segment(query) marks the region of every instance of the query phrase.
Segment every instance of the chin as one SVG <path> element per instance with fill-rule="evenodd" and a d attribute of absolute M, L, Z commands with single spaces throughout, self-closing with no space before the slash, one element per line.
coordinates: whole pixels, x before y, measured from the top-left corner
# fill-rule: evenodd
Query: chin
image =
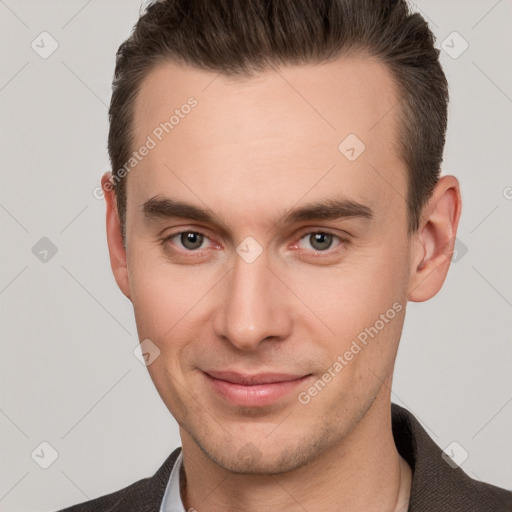
<path fill-rule="evenodd" d="M 285 473 L 299 468 L 311 462 L 323 448 L 327 448 L 330 442 L 325 435 L 322 440 L 316 440 L 306 435 L 304 439 L 294 439 L 289 437 L 280 438 L 276 436 L 274 440 L 267 439 L 268 434 L 259 439 L 255 438 L 251 442 L 248 435 L 241 436 L 235 439 L 224 440 L 220 442 L 211 438 L 207 439 L 195 439 L 196 443 L 207 457 L 220 467 L 237 474 L 256 474 L 267 475 Z M 325 443 L 327 446 L 319 446 Z"/>

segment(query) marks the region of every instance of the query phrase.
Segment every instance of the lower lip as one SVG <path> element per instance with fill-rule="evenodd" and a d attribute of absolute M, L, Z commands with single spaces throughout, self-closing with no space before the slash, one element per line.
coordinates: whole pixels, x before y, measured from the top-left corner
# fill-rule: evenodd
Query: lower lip
<path fill-rule="evenodd" d="M 237 384 L 214 378 L 203 372 L 212 389 L 233 405 L 238 405 L 250 407 L 257 407 L 272 404 L 288 394 L 301 384 L 311 377 L 311 375 L 306 376 L 295 380 L 254 385 L 247 385 Z"/>

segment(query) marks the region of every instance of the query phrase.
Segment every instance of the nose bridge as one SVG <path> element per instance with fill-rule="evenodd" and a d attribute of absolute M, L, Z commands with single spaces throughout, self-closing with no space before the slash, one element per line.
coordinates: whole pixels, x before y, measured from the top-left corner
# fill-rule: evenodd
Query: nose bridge
<path fill-rule="evenodd" d="M 217 335 L 226 338 L 234 345 L 243 350 L 251 350 L 257 347 L 259 343 L 268 338 L 274 338 L 279 339 L 285 337 L 290 326 L 284 299 L 281 288 L 276 278 L 268 267 L 269 262 L 265 251 L 253 260 L 244 257 L 243 251 L 236 254 L 233 268 L 224 284 L 227 288 L 225 296 L 227 300 L 220 306 L 220 313 L 217 324 Z M 243 249 L 242 243 L 238 251 Z"/>

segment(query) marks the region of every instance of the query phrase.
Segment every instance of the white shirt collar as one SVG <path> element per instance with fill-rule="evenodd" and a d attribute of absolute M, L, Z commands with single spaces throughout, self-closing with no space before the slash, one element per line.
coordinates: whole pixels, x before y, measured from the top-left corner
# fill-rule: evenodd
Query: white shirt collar
<path fill-rule="evenodd" d="M 180 472 L 182 464 L 182 451 L 180 451 L 170 475 L 159 512 L 186 512 L 181 499 L 180 488 Z"/>

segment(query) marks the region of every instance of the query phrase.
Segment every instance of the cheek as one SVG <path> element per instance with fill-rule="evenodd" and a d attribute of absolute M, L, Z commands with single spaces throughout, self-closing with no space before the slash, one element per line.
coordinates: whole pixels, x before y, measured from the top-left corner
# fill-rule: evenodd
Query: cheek
<path fill-rule="evenodd" d="M 398 246 L 383 246 L 378 249 L 372 248 L 349 256 L 342 265 L 290 276 L 295 280 L 297 293 L 316 315 L 310 315 L 303 307 L 301 326 L 322 350 L 324 370 L 336 374 L 332 386 L 332 393 L 325 394 L 325 400 L 354 399 L 376 392 L 385 376 L 391 371 L 403 325 L 406 301 L 404 282 L 405 267 L 403 263 L 406 253 L 399 250 Z M 312 319 L 304 321 L 305 317 Z"/>
<path fill-rule="evenodd" d="M 325 333 L 328 338 L 347 341 L 363 329 L 373 324 L 396 302 L 403 303 L 405 292 L 405 263 L 399 259 L 404 258 L 403 254 L 395 254 L 391 251 L 387 253 L 384 248 L 372 249 L 352 254 L 337 267 L 316 268 L 312 267 L 299 269 L 286 277 L 286 282 L 292 282 L 294 291 L 307 307 L 298 304 L 301 314 L 295 320 L 310 318 L 310 327 L 316 326 L 318 334 Z"/>
<path fill-rule="evenodd" d="M 139 336 L 157 340 L 164 340 L 166 335 L 186 312 L 186 306 L 190 302 L 189 295 L 193 295 L 193 286 L 184 286 L 179 278 L 180 272 L 175 270 L 171 272 L 171 266 L 160 257 L 156 255 L 155 249 L 146 248 L 142 246 L 131 251 L 129 263 L 129 272 L 131 295 Z"/>
<path fill-rule="evenodd" d="M 133 304 L 138 335 L 141 341 L 148 339 L 158 347 L 158 356 L 147 368 L 153 382 L 164 402 L 174 411 L 182 410 L 183 404 L 180 398 L 185 381 L 184 373 L 188 366 L 187 361 L 193 360 L 192 332 L 190 328 L 195 306 L 203 293 L 200 282 L 191 282 L 190 275 L 186 276 L 183 270 L 176 266 L 172 266 L 161 258 L 154 257 L 148 249 L 132 255 L 130 278 Z"/>
<path fill-rule="evenodd" d="M 199 329 L 202 324 L 207 302 L 206 297 L 208 293 L 215 293 L 212 289 L 215 279 L 212 268 L 183 266 L 172 264 L 156 248 L 144 247 L 141 243 L 141 249 L 134 250 L 130 259 L 130 284 L 137 329 L 141 340 L 147 338 L 155 342 L 163 353 L 174 354 L 185 349 L 191 339 L 197 338 L 193 331 Z"/>

